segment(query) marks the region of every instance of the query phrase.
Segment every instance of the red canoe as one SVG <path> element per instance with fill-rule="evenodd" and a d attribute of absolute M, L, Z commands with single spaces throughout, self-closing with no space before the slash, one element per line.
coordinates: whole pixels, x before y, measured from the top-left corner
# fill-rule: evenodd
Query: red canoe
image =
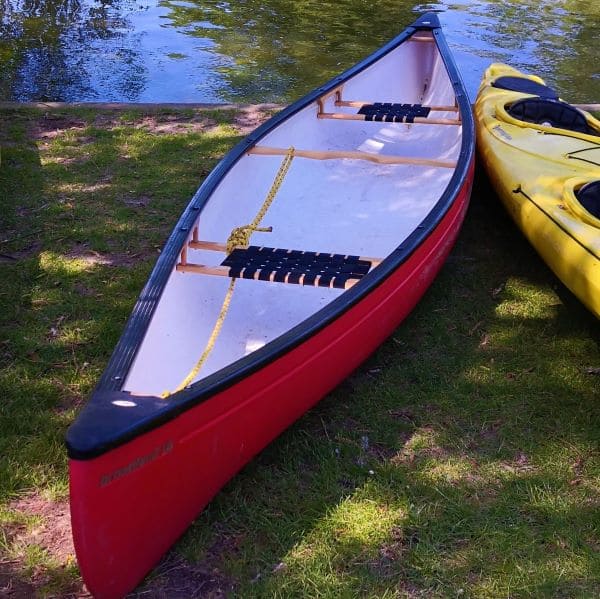
<path fill-rule="evenodd" d="M 134 589 L 222 486 L 266 445 L 346 377 L 386 339 L 413 308 L 439 271 L 457 236 L 468 205 L 474 168 L 474 133 L 470 104 L 435 14 L 426 14 L 376 53 L 281 112 L 235 147 L 205 180 L 180 219 L 143 290 L 97 389 L 67 434 L 72 527 L 78 561 L 86 585 L 96 597 L 119 597 Z"/>

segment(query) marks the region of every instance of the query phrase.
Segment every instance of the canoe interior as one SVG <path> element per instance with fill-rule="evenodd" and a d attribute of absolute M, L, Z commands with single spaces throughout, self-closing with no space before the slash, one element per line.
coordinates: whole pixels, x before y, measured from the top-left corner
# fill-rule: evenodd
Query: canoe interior
<path fill-rule="evenodd" d="M 382 164 L 361 159 L 335 158 L 324 160 L 296 156 L 272 204 L 260 225 L 272 227 L 272 233 L 253 233 L 251 244 L 285 249 L 348 254 L 384 259 L 420 225 L 437 203 L 455 171 L 453 167 L 409 164 Z M 431 32 L 416 31 L 419 40 L 405 42 L 343 84 L 337 94 L 332 94 L 303 108 L 259 140 L 259 147 L 323 152 L 361 152 L 374 155 L 457 162 L 461 148 L 462 127 L 455 124 L 407 124 L 318 117 L 318 111 L 340 115 L 356 115 L 359 109 L 339 102 L 388 102 L 449 108 L 430 113 L 430 118 L 450 122 L 458 120 L 455 92 Z M 230 281 L 227 277 L 194 274 L 173 270 L 121 389 L 135 395 L 158 395 L 174 391 L 188 374 L 204 350 L 217 319 Z M 198 381 L 271 342 L 338 298 L 344 290 L 239 279 L 215 346 L 194 381 Z M 199 239 L 224 243 L 233 228 L 250 223 L 262 206 L 284 157 L 245 153 L 226 174 L 200 212 L 196 224 Z M 220 265 L 225 253 L 189 248 L 186 261 L 196 264 Z"/>

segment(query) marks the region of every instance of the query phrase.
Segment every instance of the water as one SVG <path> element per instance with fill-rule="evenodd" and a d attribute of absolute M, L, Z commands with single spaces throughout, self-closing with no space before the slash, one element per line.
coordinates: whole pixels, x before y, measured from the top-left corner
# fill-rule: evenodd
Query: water
<path fill-rule="evenodd" d="M 600 102 L 599 40 L 600 4 L 595 0 L 471 0 L 422 4 L 404 1 L 374 0 L 230 0 L 0 0 L 0 100 L 40 101 L 231 102 L 271 102 L 288 103 L 337 74 L 383 44 L 416 18 L 417 13 L 436 9 L 472 99 L 475 95 L 482 73 L 491 61 L 503 61 L 543 77 L 571 102 Z"/>

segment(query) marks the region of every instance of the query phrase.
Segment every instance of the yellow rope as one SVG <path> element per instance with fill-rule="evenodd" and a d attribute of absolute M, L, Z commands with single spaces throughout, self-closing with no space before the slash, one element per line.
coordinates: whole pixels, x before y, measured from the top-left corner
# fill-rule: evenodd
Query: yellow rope
<path fill-rule="evenodd" d="M 210 354 L 215 344 L 227 314 L 232 297 L 236 279 L 232 278 L 218 317 L 210 336 L 204 351 L 194 367 L 186 377 L 175 390 L 174 392 L 180 391 L 189 385 L 195 378 Z"/>
<path fill-rule="evenodd" d="M 294 148 L 290 147 L 274 179 L 272 186 L 256 216 L 250 224 L 239 227 L 233 229 L 227 240 L 227 254 L 231 253 L 236 247 L 248 247 L 252 233 L 256 231 L 267 232 L 272 231 L 272 227 L 262 228 L 259 225 L 272 203 L 288 171 L 294 156 Z M 232 278 L 220 311 L 204 351 L 191 371 L 173 392 L 165 392 L 161 395 L 164 398 L 185 388 L 194 380 L 211 353 L 218 337 L 229 309 L 235 285 L 237 278 Z"/>
<path fill-rule="evenodd" d="M 261 222 L 272 203 L 288 171 L 294 156 L 294 148 L 290 147 L 282 162 L 271 187 L 260 209 L 250 224 L 239 227 L 233 229 L 227 241 L 227 252 L 231 253 L 235 247 L 248 247 L 252 233 L 256 231 L 270 232 L 273 228 L 258 228 Z"/>

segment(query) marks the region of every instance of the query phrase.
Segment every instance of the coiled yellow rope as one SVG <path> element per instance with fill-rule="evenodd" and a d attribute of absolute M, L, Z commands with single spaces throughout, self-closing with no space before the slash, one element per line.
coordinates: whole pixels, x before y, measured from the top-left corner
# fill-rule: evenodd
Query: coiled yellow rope
<path fill-rule="evenodd" d="M 227 239 L 227 254 L 231 253 L 236 247 L 248 248 L 252 233 L 256 231 L 265 232 L 272 232 L 272 227 L 263 228 L 258 227 L 271 205 L 288 171 L 294 156 L 294 148 L 290 147 L 283 160 L 277 172 L 271 187 L 260 209 L 250 224 L 234 228 Z M 186 388 L 196 377 L 212 351 L 219 335 L 228 311 L 233 294 L 236 278 L 232 278 L 218 316 L 204 351 L 190 372 L 173 392 L 166 392 L 162 394 L 163 398 Z"/>
<path fill-rule="evenodd" d="M 270 207 L 288 171 L 294 156 L 294 148 L 290 147 L 282 162 L 269 191 L 260 209 L 250 224 L 239 227 L 233 229 L 227 241 L 227 252 L 230 253 L 237 247 L 248 247 L 252 233 L 256 231 L 267 232 L 273 231 L 271 227 L 267 228 L 260 228 L 259 225 Z"/>

